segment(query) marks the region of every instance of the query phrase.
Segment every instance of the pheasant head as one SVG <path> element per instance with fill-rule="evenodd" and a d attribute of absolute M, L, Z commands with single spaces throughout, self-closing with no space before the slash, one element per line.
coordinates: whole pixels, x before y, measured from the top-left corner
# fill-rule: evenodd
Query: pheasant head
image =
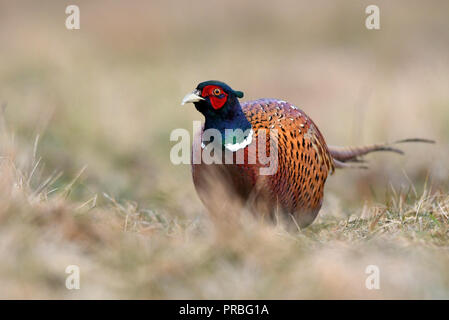
<path fill-rule="evenodd" d="M 235 130 L 240 129 L 244 131 L 251 129 L 251 125 L 244 113 L 238 99 L 243 97 L 243 92 L 233 90 L 231 87 L 224 83 L 219 81 L 212 80 L 199 83 L 195 90 L 184 97 L 182 104 L 193 103 L 195 107 L 205 118 L 205 124 L 204 129 L 218 129 L 224 138 L 226 136 L 225 131 L 227 129 Z"/>
<path fill-rule="evenodd" d="M 193 92 L 186 95 L 182 101 L 182 104 L 193 103 L 198 111 L 204 115 L 205 120 L 204 129 L 215 129 L 219 131 L 223 139 L 223 143 L 231 141 L 234 143 L 240 143 L 247 138 L 248 133 L 252 126 L 243 112 L 238 98 L 243 98 L 243 92 L 234 90 L 225 83 L 220 81 L 211 80 L 200 83 Z M 228 140 L 228 132 L 225 130 L 236 130 L 241 129 L 242 134 L 237 136 L 233 134 L 231 140 Z"/>

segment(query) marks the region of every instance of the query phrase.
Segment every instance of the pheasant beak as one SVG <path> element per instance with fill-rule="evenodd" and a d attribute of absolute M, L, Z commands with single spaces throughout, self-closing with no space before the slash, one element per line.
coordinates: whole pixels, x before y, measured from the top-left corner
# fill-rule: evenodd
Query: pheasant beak
<path fill-rule="evenodd" d="M 194 103 L 202 100 L 206 100 L 204 98 L 200 96 L 200 94 L 199 90 L 196 89 L 192 92 L 187 94 L 183 99 L 181 105 L 185 105 L 187 103 Z"/>

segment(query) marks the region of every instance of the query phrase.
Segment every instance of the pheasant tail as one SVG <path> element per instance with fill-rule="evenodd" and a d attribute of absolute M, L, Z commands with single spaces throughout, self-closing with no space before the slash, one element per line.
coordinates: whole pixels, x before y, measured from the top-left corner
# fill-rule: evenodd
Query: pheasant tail
<path fill-rule="evenodd" d="M 375 152 L 381 151 L 398 153 L 399 154 L 403 154 L 404 152 L 398 148 L 393 146 L 402 143 L 434 143 L 434 141 L 432 140 L 417 138 L 410 138 L 412 139 L 407 139 L 396 141 L 392 143 L 378 144 L 356 147 L 350 147 L 328 146 L 329 151 L 333 159 L 336 168 L 368 168 L 363 165 L 356 165 L 348 164 L 348 162 L 364 162 L 364 160 L 359 158 L 370 153 Z"/>

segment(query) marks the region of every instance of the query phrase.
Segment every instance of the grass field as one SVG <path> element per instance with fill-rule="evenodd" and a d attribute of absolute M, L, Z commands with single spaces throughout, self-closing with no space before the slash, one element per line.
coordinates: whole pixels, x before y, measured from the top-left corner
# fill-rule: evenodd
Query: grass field
<path fill-rule="evenodd" d="M 449 298 L 449 26 L 447 1 L 434 1 L 431 6 L 421 1 L 380 1 L 381 30 L 365 29 L 365 8 L 372 2 L 284 1 L 270 3 L 230 1 L 219 3 L 197 0 L 190 2 L 162 1 L 77 1 L 81 11 L 81 30 L 66 30 L 65 1 L 0 1 L 0 262 L 0 298 L 165 298 L 252 298 L 289 299 L 308 298 L 389 298 Z M 317 220 L 308 229 L 287 232 L 282 226 L 264 225 L 243 214 L 240 219 L 211 219 L 197 197 L 191 181 L 189 166 L 174 166 L 170 161 L 170 132 L 177 127 L 192 130 L 192 121 L 202 119 L 192 106 L 180 106 L 181 98 L 203 80 L 220 79 L 245 92 L 245 98 L 278 97 L 300 106 L 316 123 L 330 145 L 354 145 L 416 137 L 435 139 L 436 145 L 403 145 L 406 155 L 375 154 L 367 158 L 370 169 L 338 171 L 326 183 L 324 206 Z M 67 265 L 80 267 L 81 289 L 69 291 L 65 285 Z M 367 265 L 379 266 L 380 289 L 368 290 L 365 284 Z"/>

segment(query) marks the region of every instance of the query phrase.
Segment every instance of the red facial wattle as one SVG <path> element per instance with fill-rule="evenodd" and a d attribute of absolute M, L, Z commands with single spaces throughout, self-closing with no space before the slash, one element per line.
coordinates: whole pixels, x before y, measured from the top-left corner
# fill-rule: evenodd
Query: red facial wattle
<path fill-rule="evenodd" d="M 212 107 L 216 110 L 217 110 L 223 107 L 227 100 L 228 96 L 228 95 L 221 87 L 213 85 L 210 85 L 203 88 L 202 95 L 204 98 L 209 97 Z"/>

